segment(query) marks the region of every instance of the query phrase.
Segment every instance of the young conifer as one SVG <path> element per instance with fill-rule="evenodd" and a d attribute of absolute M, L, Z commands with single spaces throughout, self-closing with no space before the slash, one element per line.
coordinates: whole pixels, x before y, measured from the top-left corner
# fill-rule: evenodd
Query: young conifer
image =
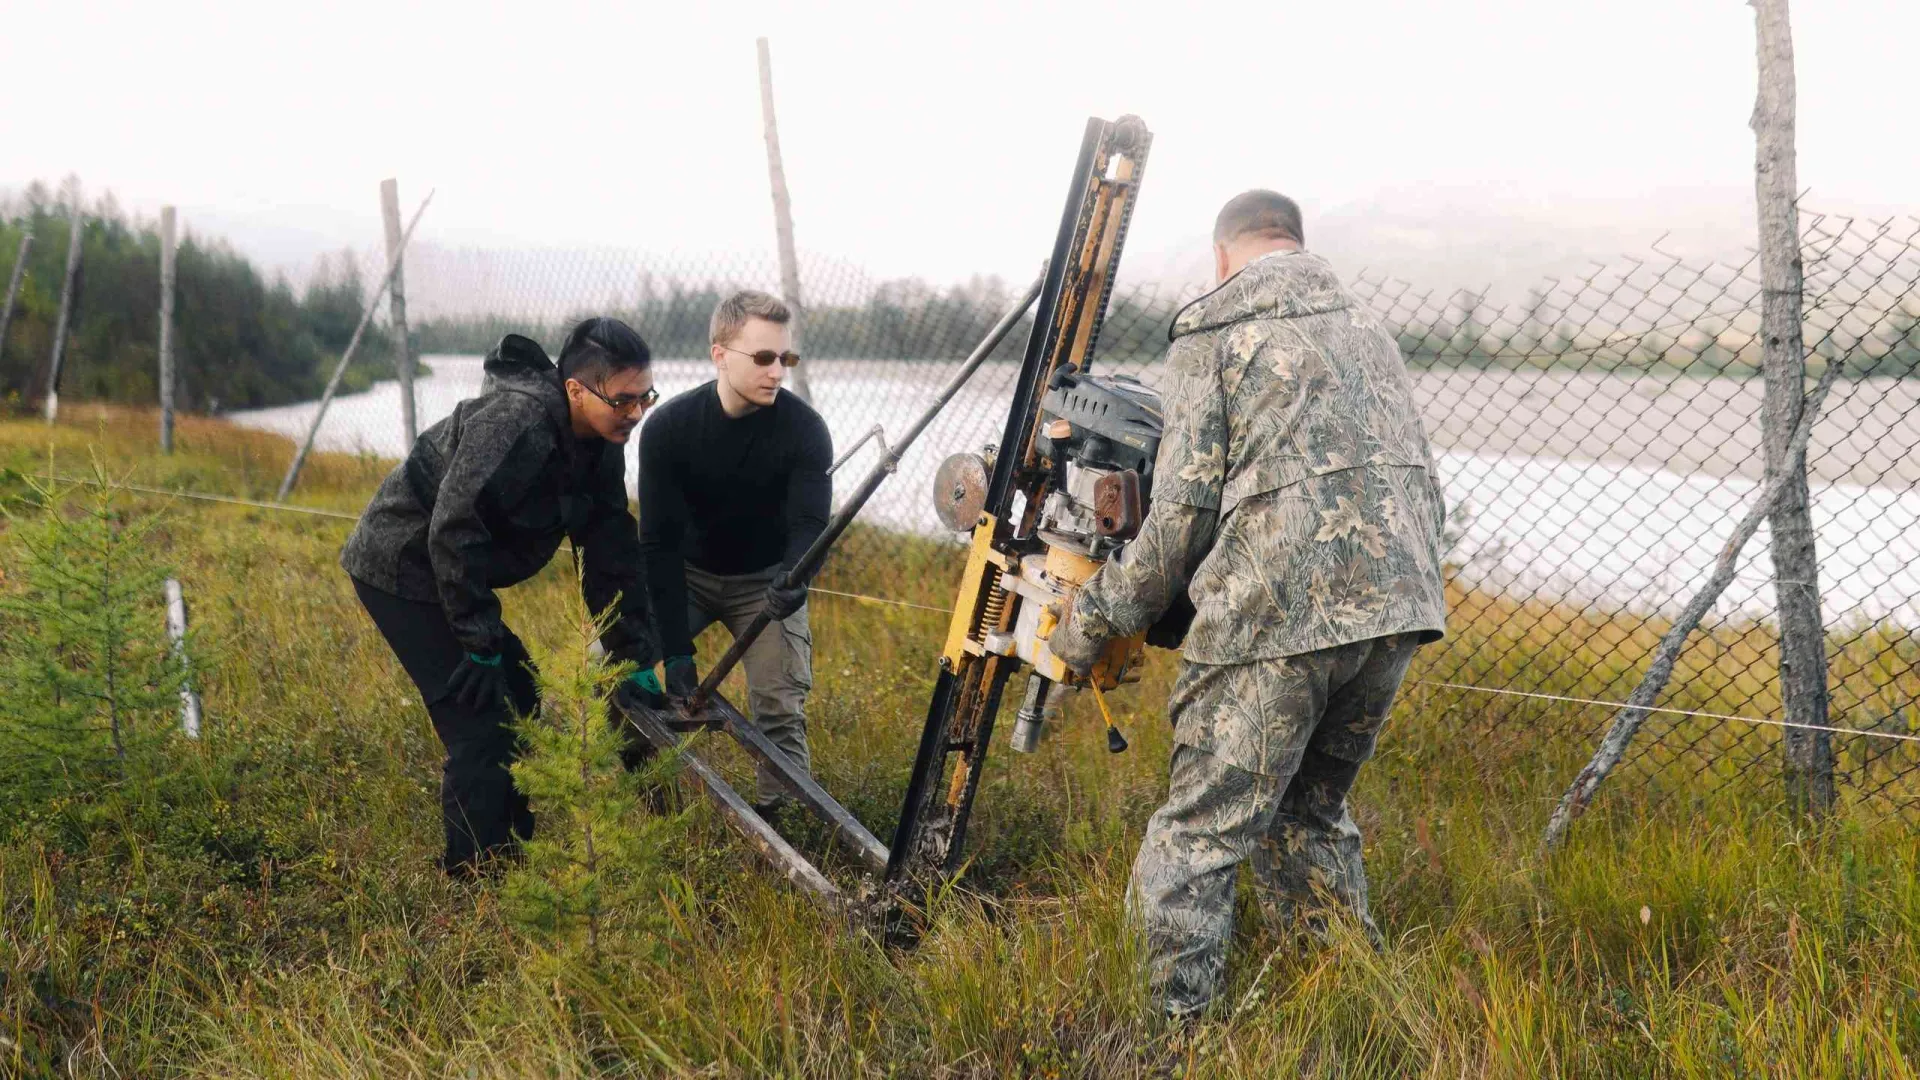
<path fill-rule="evenodd" d="M 553 961 L 583 958 L 597 968 L 615 956 L 654 948 L 663 886 L 662 849 L 671 822 L 642 809 L 642 786 L 659 780 L 664 760 L 636 773 L 622 766 L 623 731 L 609 719 L 608 695 L 631 671 L 631 665 L 613 665 L 593 655 L 592 648 L 614 613 L 589 614 L 578 589 L 569 591 L 570 621 L 574 630 L 563 647 L 538 659 L 541 709 L 518 724 L 524 751 L 512 768 L 515 783 L 529 798 L 539 823 L 534 838 L 525 845 L 525 863 L 509 872 L 503 893 L 509 915 L 540 938 Z"/>
<path fill-rule="evenodd" d="M 9 527 L 0 541 L 9 578 L 0 588 L 0 699 L 0 788 L 24 800 L 48 799 L 88 801 L 100 791 L 140 777 L 150 767 L 152 747 L 171 732 L 184 674 L 184 655 L 172 652 L 164 632 L 163 584 L 168 572 L 154 556 L 152 538 L 162 519 L 156 514 L 130 514 L 120 507 L 126 495 L 95 463 L 95 484 L 64 487 L 28 477 L 32 497 L 5 511 Z"/>

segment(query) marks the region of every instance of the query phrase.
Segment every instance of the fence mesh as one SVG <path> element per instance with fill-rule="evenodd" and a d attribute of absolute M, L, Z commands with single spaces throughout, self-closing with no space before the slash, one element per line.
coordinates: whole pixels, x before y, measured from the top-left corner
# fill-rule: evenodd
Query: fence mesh
<path fill-rule="evenodd" d="M 1363 270 L 1352 276 L 1358 295 L 1400 334 L 1447 493 L 1451 614 L 1448 640 L 1420 654 L 1415 679 L 1461 689 L 1460 737 L 1497 758 L 1518 726 L 1582 758 L 1636 682 L 1660 636 L 1697 587 L 1762 484 L 1758 261 L 1696 264 L 1655 250 L 1500 302 L 1473 290 L 1441 294 Z M 1920 812 L 1920 749 L 1912 740 L 1920 677 L 1920 220 L 1865 221 L 1803 216 L 1809 379 L 1831 363 L 1845 365 L 1811 440 L 1809 474 L 1829 656 L 1837 777 L 1846 798 L 1883 812 Z M 778 290 L 772 259 L 677 260 L 624 251 L 510 253 L 454 250 L 422 243 L 409 255 L 405 275 L 412 337 L 425 369 L 415 393 L 423 428 L 480 388 L 480 353 L 503 332 L 529 333 L 553 349 L 572 320 L 590 313 L 628 318 L 655 348 L 657 384 L 667 396 L 708 380 L 706 322 L 717 299 L 736 287 Z M 1021 289 L 994 279 L 938 290 L 917 282 L 877 281 L 841 262 L 802 263 L 804 376 L 842 451 L 876 428 L 897 437 Z M 1697 795 L 1738 787 L 1749 797 L 1777 797 L 1781 710 L 1771 562 L 1764 529 L 1742 555 L 1735 580 L 1687 648 L 1660 703 L 1623 764 L 1644 788 Z M 949 603 L 960 560 L 926 557 L 958 544 L 932 514 L 931 475 L 944 456 L 994 442 L 1004 421 L 1026 327 L 1019 327 L 907 454 L 827 568 L 825 584 L 939 608 Z M 1167 324 L 1191 290 L 1137 286 L 1116 288 L 1095 366 L 1157 383 Z M 397 386 L 384 382 L 337 400 L 321 426 L 318 447 L 399 456 L 404 450 Z M 242 423 L 302 436 L 315 412 L 311 403 L 232 414 Z M 844 498 L 875 459 L 869 443 L 835 477 Z M 360 254 L 363 279 L 377 280 L 382 252 Z"/>

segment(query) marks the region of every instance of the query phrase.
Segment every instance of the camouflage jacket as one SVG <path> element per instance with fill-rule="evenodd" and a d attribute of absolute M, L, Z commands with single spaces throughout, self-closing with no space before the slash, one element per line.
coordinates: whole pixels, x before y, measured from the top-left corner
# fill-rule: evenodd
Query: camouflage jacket
<path fill-rule="evenodd" d="M 1402 355 L 1391 332 L 1342 285 L 1324 258 L 1300 251 L 1263 257 L 1182 310 L 1174 321 L 1162 386 L 1166 423 L 1153 474 L 1152 503 L 1141 534 L 1081 589 L 1056 653 L 1073 664 L 1086 643 L 1137 633 L 1152 623 L 1184 587 L 1196 612 L 1182 651 L 1189 662 L 1231 664 L 1289 656 L 1387 635 L 1415 632 L 1428 642 L 1443 636 L 1445 605 L 1440 556 L 1443 503 Z"/>

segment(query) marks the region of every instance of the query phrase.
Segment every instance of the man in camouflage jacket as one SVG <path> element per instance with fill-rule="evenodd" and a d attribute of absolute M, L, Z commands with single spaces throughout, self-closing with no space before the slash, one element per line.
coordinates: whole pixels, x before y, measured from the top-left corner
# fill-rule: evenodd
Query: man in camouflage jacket
<path fill-rule="evenodd" d="M 1168 800 L 1148 822 L 1129 890 L 1130 915 L 1143 930 L 1155 996 L 1170 1015 L 1192 1015 L 1213 998 L 1222 980 L 1237 866 L 1250 858 L 1270 914 L 1284 925 L 1324 933 L 1329 907 L 1343 907 L 1373 939 L 1358 830 L 1347 810 L 1346 793 L 1372 750 L 1416 646 L 1442 637 L 1445 604 L 1439 556 L 1443 503 L 1403 360 L 1393 334 L 1343 286 L 1325 260 L 1302 249 L 1298 208 L 1282 195 L 1253 190 L 1226 204 L 1214 230 L 1218 287 L 1187 306 L 1173 323 L 1163 382 L 1165 430 L 1153 474 L 1152 504 L 1139 536 L 1082 588 L 1050 648 L 1083 673 L 1107 640 L 1144 631 L 1185 591 L 1196 609 L 1169 708 L 1176 735 Z"/>

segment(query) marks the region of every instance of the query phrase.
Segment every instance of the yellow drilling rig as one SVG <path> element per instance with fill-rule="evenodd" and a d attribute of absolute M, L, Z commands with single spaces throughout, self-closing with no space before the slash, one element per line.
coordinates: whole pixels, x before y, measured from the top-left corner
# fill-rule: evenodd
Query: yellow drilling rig
<path fill-rule="evenodd" d="M 869 472 L 789 576 L 806 581 L 905 452 L 1031 308 L 1034 316 L 1001 440 L 985 453 L 953 455 L 938 469 L 934 498 L 941 521 L 972 538 L 896 833 L 887 846 L 771 744 L 716 689 L 769 621 L 764 614 L 749 624 L 709 672 L 692 699 L 665 713 L 626 703 L 628 720 L 657 748 L 677 747 L 681 731 L 724 729 L 754 758 L 784 777 L 800 803 L 829 824 L 842 844 L 890 886 L 949 872 L 956 866 L 1004 691 L 1014 674 L 1027 670 L 1011 745 L 1031 752 L 1050 696 L 1064 686 L 1087 685 L 1098 695 L 1128 679 L 1142 655 L 1142 637 L 1112 642 L 1087 678 L 1072 675 L 1048 648 L 1048 641 L 1077 588 L 1137 532 L 1147 509 L 1162 422 L 1159 396 L 1134 378 L 1093 373 L 1100 332 L 1153 136 L 1137 117 L 1088 120 L 1052 253 L 1043 274 L 998 322 L 927 409 Z M 790 881 L 834 906 L 847 897 L 697 757 L 682 751 L 681 762 L 729 821 Z M 1125 750 L 1125 740 L 1108 719 L 1109 749 Z"/>

